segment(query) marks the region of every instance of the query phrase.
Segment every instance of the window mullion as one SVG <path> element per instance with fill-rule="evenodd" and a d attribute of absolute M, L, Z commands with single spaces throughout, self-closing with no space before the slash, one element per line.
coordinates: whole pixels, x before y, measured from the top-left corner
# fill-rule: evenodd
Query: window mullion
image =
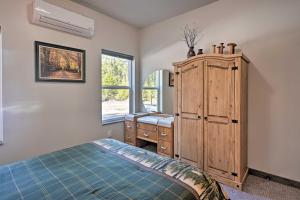
<path fill-rule="evenodd" d="M 130 87 L 128 86 L 102 86 L 102 89 L 130 89 Z"/>
<path fill-rule="evenodd" d="M 159 90 L 159 88 L 157 87 L 143 87 L 143 89 L 152 90 Z"/>

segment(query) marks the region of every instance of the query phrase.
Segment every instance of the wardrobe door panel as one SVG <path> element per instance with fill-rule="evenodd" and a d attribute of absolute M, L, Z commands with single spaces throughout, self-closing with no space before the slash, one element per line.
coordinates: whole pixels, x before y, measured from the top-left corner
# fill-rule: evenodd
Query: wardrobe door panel
<path fill-rule="evenodd" d="M 181 117 L 181 159 L 182 159 L 195 165 L 198 165 L 199 157 L 200 156 L 198 150 L 199 146 L 198 145 L 200 141 L 199 134 L 198 134 L 201 130 L 201 121 L 197 119 L 193 119 Z"/>
<path fill-rule="evenodd" d="M 202 103 L 201 99 L 203 96 L 203 90 L 201 86 L 203 87 L 202 80 L 203 82 L 203 63 L 195 62 L 181 68 L 181 112 L 184 113 L 193 114 L 195 115 L 202 114 L 201 107 L 201 103 Z"/>
<path fill-rule="evenodd" d="M 234 61 L 212 60 L 208 60 L 205 62 L 204 75 L 204 113 L 205 117 L 204 128 L 205 148 L 204 153 L 205 170 L 211 173 L 215 174 L 234 180 L 234 178 L 231 173 L 234 172 L 234 130 L 232 127 L 232 119 L 234 108 L 233 106 L 234 102 L 234 78 L 232 69 L 230 68 L 234 66 Z"/>
<path fill-rule="evenodd" d="M 207 158 L 205 167 L 208 172 L 212 173 L 234 180 L 234 178 L 231 174 L 234 170 L 234 135 L 232 129 L 232 124 L 227 124 L 219 123 L 208 121 L 206 124 L 206 147 L 205 151 Z"/>
<path fill-rule="evenodd" d="M 208 101 L 208 116 L 212 116 L 221 117 L 227 118 L 227 117 L 229 113 L 229 107 L 228 107 L 230 95 L 229 93 L 230 81 L 229 83 L 230 76 L 227 68 L 212 67 L 208 67 L 208 77 L 207 75 L 208 81 L 207 95 Z"/>
<path fill-rule="evenodd" d="M 196 61 L 198 62 L 193 62 L 184 66 L 179 70 L 178 87 L 178 111 L 179 115 L 178 120 L 178 131 L 179 153 L 180 159 L 203 168 L 203 73 L 204 61 Z"/>

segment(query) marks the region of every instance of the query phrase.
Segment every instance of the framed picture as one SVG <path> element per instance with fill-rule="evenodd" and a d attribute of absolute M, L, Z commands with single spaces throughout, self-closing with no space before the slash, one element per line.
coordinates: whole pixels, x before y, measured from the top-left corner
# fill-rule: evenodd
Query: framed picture
<path fill-rule="evenodd" d="M 41 42 L 35 40 L 35 66 L 36 68 L 35 73 L 36 81 L 42 81 L 63 82 L 85 82 L 85 50 L 78 49 L 62 46 Z"/>
<path fill-rule="evenodd" d="M 169 73 L 169 85 L 170 87 L 174 87 L 174 73 L 170 72 Z"/>

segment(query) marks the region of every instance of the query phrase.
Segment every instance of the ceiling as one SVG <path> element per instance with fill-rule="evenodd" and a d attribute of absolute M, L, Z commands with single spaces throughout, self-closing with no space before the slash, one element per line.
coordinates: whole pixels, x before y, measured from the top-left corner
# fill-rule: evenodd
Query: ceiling
<path fill-rule="evenodd" d="M 71 0 L 73 1 L 107 15 L 126 23 L 134 26 L 140 28 L 142 28 L 158 22 L 178 15 L 200 7 L 216 1 L 218 0 Z"/>

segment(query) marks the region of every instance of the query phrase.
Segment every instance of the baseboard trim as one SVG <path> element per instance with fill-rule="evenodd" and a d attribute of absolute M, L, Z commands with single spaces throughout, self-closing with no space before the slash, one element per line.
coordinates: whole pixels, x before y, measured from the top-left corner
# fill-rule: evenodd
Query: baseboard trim
<path fill-rule="evenodd" d="M 293 187 L 300 189 L 300 182 L 292 180 L 275 175 L 261 171 L 254 169 L 249 168 L 249 174 L 252 175 L 263 178 L 269 180 L 285 185 Z"/>

